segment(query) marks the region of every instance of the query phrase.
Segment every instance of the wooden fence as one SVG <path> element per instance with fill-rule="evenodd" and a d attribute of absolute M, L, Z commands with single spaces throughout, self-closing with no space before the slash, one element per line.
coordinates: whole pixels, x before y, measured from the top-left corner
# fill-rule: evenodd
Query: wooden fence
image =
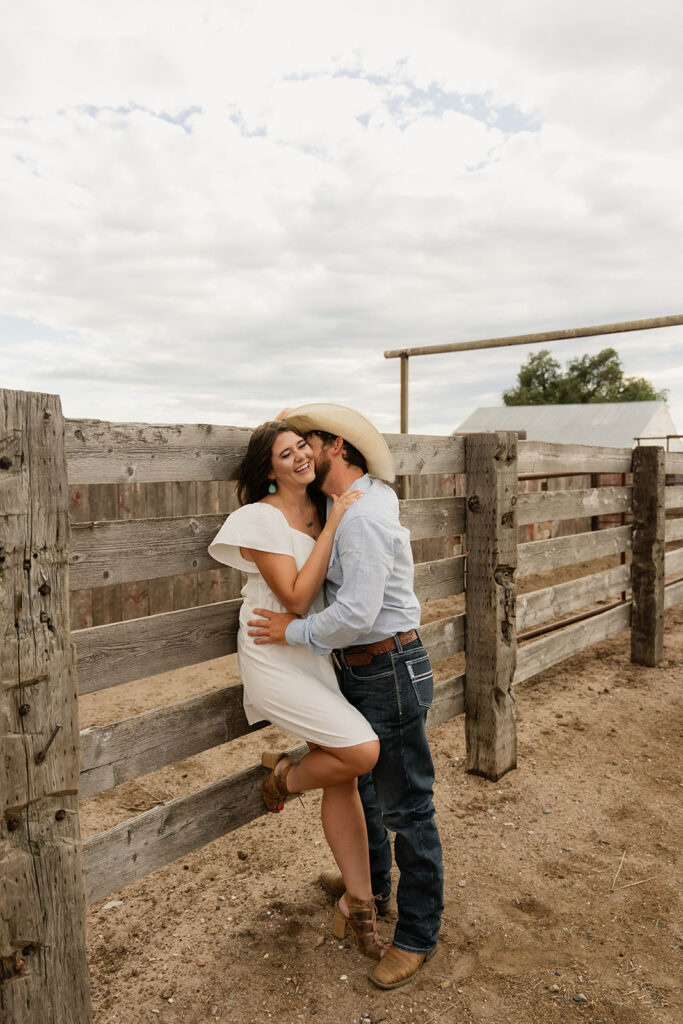
<path fill-rule="evenodd" d="M 0 492 L 2 496 L 2 665 L 0 743 L 6 772 L 2 793 L 3 906 L 0 915 L 0 1008 L 7 1024 L 37 1020 L 84 1024 L 91 1020 L 84 929 L 85 907 L 262 814 L 259 786 L 264 770 L 255 764 L 200 790 L 153 808 L 80 843 L 77 798 L 96 794 L 249 732 L 238 686 L 226 687 L 78 733 L 77 693 L 86 694 L 235 652 L 240 600 L 206 584 L 207 604 L 180 608 L 167 581 L 216 571 L 205 550 L 224 518 L 220 495 L 245 450 L 250 431 L 230 427 L 117 424 L 63 419 L 56 396 L 4 391 L 0 408 Z M 464 535 L 465 551 L 417 563 L 414 586 L 422 601 L 464 596 L 465 610 L 428 623 L 420 632 L 434 662 L 464 653 L 467 671 L 438 683 L 428 725 L 434 726 L 466 711 L 467 769 L 495 780 L 516 764 L 515 685 L 630 625 L 632 660 L 653 666 L 662 658 L 663 610 L 683 601 L 683 485 L 683 456 L 659 448 L 615 449 L 521 442 L 512 433 L 450 437 L 386 435 L 399 474 L 462 479 L 464 494 L 404 499 L 399 512 L 415 543 Z M 520 526 L 626 513 L 634 523 L 519 543 Z M 520 491 L 518 477 L 539 474 L 591 474 L 596 482 L 616 473 L 629 483 L 560 490 Z M 143 583 L 149 590 L 144 614 L 109 622 L 95 616 L 95 602 Z M 68 590 L 90 594 L 92 624 L 69 631 Z M 169 481 L 208 496 L 198 506 L 149 500 L 154 488 L 168 495 Z M 119 507 L 93 520 L 93 489 L 117 487 Z M 145 518 L 128 517 L 129 508 L 145 489 Z M 557 584 L 543 575 L 576 566 L 575 576 Z M 539 586 L 518 597 L 516 581 L 532 577 Z M 73 515 L 75 494 L 88 495 L 90 518 L 83 502 Z M 153 582 L 166 596 L 159 607 L 151 599 Z"/>

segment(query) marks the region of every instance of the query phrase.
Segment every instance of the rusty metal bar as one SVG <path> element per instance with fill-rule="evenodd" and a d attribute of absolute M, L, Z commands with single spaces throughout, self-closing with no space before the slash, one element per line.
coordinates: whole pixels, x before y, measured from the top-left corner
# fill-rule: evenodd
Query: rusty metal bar
<path fill-rule="evenodd" d="M 586 619 L 591 618 L 620 606 L 628 602 L 620 600 L 593 610 L 581 613 L 564 619 L 558 622 L 553 623 L 536 628 L 517 635 L 517 641 L 519 642 L 537 637 L 560 629 L 564 627 Z"/>
<path fill-rule="evenodd" d="M 385 351 L 384 358 L 397 358 L 462 351 L 564 340 L 641 330 L 683 325 L 683 314 L 606 324 L 577 328 L 542 332 L 457 343 L 419 347 Z"/>

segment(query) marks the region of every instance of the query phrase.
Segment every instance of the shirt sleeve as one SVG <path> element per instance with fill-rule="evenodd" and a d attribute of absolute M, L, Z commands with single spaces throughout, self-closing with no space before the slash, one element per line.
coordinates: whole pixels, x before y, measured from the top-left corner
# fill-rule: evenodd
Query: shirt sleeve
<path fill-rule="evenodd" d="M 208 548 L 209 554 L 218 561 L 246 572 L 258 572 L 255 563 L 244 559 L 240 552 L 240 548 L 250 548 L 295 557 L 291 530 L 281 512 L 273 506 L 263 503 L 253 503 L 243 506 L 231 513 Z"/>
<path fill-rule="evenodd" d="M 307 645 L 315 655 L 327 654 L 335 648 L 349 647 L 359 636 L 369 633 L 382 608 L 386 582 L 392 572 L 394 559 L 392 539 L 379 523 L 368 517 L 358 515 L 347 524 L 342 523 L 338 537 L 338 554 L 341 562 L 343 581 L 337 593 L 335 602 L 319 613 L 292 621 L 286 628 L 287 643 L 295 645 Z"/>

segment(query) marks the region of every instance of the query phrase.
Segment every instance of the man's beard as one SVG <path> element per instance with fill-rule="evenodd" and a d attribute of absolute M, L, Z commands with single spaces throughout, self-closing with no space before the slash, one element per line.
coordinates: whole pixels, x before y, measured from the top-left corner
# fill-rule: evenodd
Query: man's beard
<path fill-rule="evenodd" d="M 316 469 L 315 467 L 316 481 L 317 485 L 322 488 L 331 468 L 331 460 L 329 456 L 326 456 L 321 453 L 316 460 Z"/>

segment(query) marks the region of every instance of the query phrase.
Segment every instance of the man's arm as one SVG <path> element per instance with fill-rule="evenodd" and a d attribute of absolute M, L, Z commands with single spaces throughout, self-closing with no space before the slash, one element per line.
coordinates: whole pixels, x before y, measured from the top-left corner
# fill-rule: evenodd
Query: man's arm
<path fill-rule="evenodd" d="M 338 551 L 342 569 L 343 582 L 337 593 L 335 602 L 321 612 L 302 619 L 257 609 L 254 613 L 264 615 L 264 620 L 249 620 L 249 635 L 253 636 L 255 643 L 284 643 L 306 645 L 317 655 L 326 654 L 333 649 L 349 646 L 359 637 L 370 631 L 383 605 L 385 585 L 393 567 L 393 541 L 381 525 L 369 517 L 358 515 L 349 523 L 341 523 L 338 539 Z"/>

